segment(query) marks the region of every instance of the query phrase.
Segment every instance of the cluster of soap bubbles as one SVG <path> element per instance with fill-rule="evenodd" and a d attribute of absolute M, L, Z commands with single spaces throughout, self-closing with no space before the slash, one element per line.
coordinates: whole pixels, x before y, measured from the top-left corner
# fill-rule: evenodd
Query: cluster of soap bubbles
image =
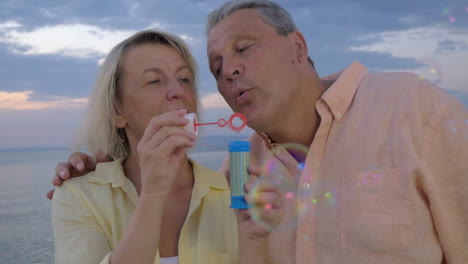
<path fill-rule="evenodd" d="M 307 167 L 306 160 L 308 152 L 308 148 L 299 144 L 283 144 L 275 147 L 265 159 L 263 163 L 262 174 L 255 182 L 250 194 L 253 198 L 261 193 L 261 189 L 265 186 L 272 186 L 277 190 L 282 197 L 284 211 L 284 217 L 278 226 L 273 226 L 262 218 L 266 211 L 275 209 L 273 204 L 263 204 L 261 207 L 256 204 L 250 204 L 250 213 L 253 219 L 261 226 L 267 229 L 294 229 L 303 220 L 313 206 L 323 202 L 327 206 L 336 206 L 337 202 L 332 191 L 328 191 L 321 193 L 317 193 L 314 183 L 314 175 L 310 174 L 314 171 Z"/>
<path fill-rule="evenodd" d="M 318 188 L 316 183 L 318 176 L 313 174 L 317 172 L 312 167 L 314 166 L 310 160 L 309 149 L 303 145 L 297 144 L 283 144 L 274 147 L 264 160 L 261 174 L 255 182 L 250 191 L 250 196 L 254 198 L 260 196 L 267 186 L 272 187 L 277 190 L 283 202 L 281 208 L 284 209 L 284 217 L 279 225 L 270 223 L 263 218 L 269 210 L 275 210 L 275 204 L 264 203 L 260 205 L 253 203 L 249 204 L 249 210 L 253 220 L 258 224 L 268 230 L 294 229 L 312 212 L 310 208 L 319 207 L 335 207 L 339 205 L 337 197 L 337 190 L 325 190 Z M 394 178 L 401 173 L 399 169 L 386 169 L 385 172 L 377 167 L 371 167 L 363 170 L 356 174 L 351 182 L 354 188 L 364 189 L 379 186 L 383 186 L 385 173 L 390 179 Z M 468 120 L 456 120 L 449 119 L 443 127 L 448 128 L 451 133 L 463 133 L 465 136 L 465 143 L 468 142 Z"/>
<path fill-rule="evenodd" d="M 419 76 L 419 79 L 426 79 L 430 81 L 435 84 L 440 85 L 443 79 L 443 73 L 440 66 L 439 65 L 436 61 L 432 60 L 420 60 L 420 62 L 425 65 L 414 70 L 413 71 L 414 73 Z"/>
<path fill-rule="evenodd" d="M 458 10 L 447 8 L 443 8 L 442 13 L 445 16 L 447 16 L 447 21 L 450 23 L 455 23 L 462 13 L 466 14 L 464 15 L 468 14 L 468 7 L 465 7 L 464 10 Z"/>
<path fill-rule="evenodd" d="M 444 8 L 442 11 L 442 13 L 443 15 L 448 17 L 448 21 L 451 23 L 457 22 L 456 21 L 456 17 L 457 16 L 453 15 L 453 11 L 452 11 L 448 8 Z"/>

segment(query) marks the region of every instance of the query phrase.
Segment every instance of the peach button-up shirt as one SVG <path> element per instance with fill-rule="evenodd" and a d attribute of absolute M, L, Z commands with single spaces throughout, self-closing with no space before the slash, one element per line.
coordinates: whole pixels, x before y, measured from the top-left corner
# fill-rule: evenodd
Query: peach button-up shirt
<path fill-rule="evenodd" d="M 437 87 L 413 74 L 405 73 L 370 73 L 357 61 L 345 70 L 322 79 L 333 82 L 310 111 L 317 111 L 321 119 L 320 126 L 308 151 L 304 169 L 298 178 L 299 196 L 308 209 L 306 214 L 292 228 L 289 222 L 285 228 L 277 228 L 270 236 L 270 263 L 325 264 L 364 264 L 369 263 L 390 264 L 417 263 L 432 264 L 451 263 L 468 264 L 468 115 L 462 104 Z M 250 137 L 251 145 L 251 164 L 263 166 L 265 160 L 282 156 L 283 161 L 289 154 L 283 146 L 272 142 L 264 134 L 255 134 Z M 229 167 L 227 159 L 219 170 L 225 170 Z"/>

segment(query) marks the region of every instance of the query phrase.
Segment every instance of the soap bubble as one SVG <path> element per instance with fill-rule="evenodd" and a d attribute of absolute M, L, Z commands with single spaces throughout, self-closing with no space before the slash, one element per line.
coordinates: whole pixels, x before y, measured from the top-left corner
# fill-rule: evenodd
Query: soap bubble
<path fill-rule="evenodd" d="M 282 200 L 282 204 L 284 205 L 285 215 L 281 222 L 278 226 L 274 226 L 264 219 L 265 214 L 268 214 L 270 210 L 278 209 L 275 204 L 260 204 L 251 203 L 249 211 L 254 221 L 266 229 L 281 228 L 292 229 L 296 227 L 308 212 L 311 202 L 310 195 L 312 191 L 308 187 L 306 192 L 300 186 L 301 176 L 305 170 L 306 164 L 306 159 L 308 152 L 308 148 L 299 144 L 290 143 L 275 146 L 263 163 L 262 169 L 262 173 L 251 189 L 250 195 L 254 200 L 261 195 L 262 191 L 267 186 L 276 190 Z"/>

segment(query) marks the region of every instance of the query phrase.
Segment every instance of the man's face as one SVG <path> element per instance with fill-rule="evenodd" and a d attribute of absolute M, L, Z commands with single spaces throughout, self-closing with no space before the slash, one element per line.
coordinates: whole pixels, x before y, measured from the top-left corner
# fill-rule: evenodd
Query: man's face
<path fill-rule="evenodd" d="M 247 9 L 238 11 L 225 18 L 209 32 L 207 49 L 209 60 L 210 69 L 217 82 L 218 90 L 233 110 L 244 114 L 247 118 L 247 124 L 252 128 L 260 132 L 267 132 L 280 123 L 285 111 L 294 106 L 295 98 L 300 95 L 295 90 L 298 80 L 296 40 L 293 32 L 285 37 L 278 34 L 274 28 L 264 22 L 255 9 Z"/>

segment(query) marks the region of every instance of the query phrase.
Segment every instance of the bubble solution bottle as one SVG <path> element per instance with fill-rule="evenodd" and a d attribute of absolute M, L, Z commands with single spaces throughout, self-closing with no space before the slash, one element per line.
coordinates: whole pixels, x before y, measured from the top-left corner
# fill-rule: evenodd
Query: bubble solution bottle
<path fill-rule="evenodd" d="M 250 151 L 250 141 L 231 141 L 229 144 L 230 170 L 230 178 L 231 200 L 231 208 L 238 209 L 248 209 L 249 206 L 244 197 L 245 193 L 244 188 L 245 183 L 249 180 L 250 177 L 248 171 Z"/>

